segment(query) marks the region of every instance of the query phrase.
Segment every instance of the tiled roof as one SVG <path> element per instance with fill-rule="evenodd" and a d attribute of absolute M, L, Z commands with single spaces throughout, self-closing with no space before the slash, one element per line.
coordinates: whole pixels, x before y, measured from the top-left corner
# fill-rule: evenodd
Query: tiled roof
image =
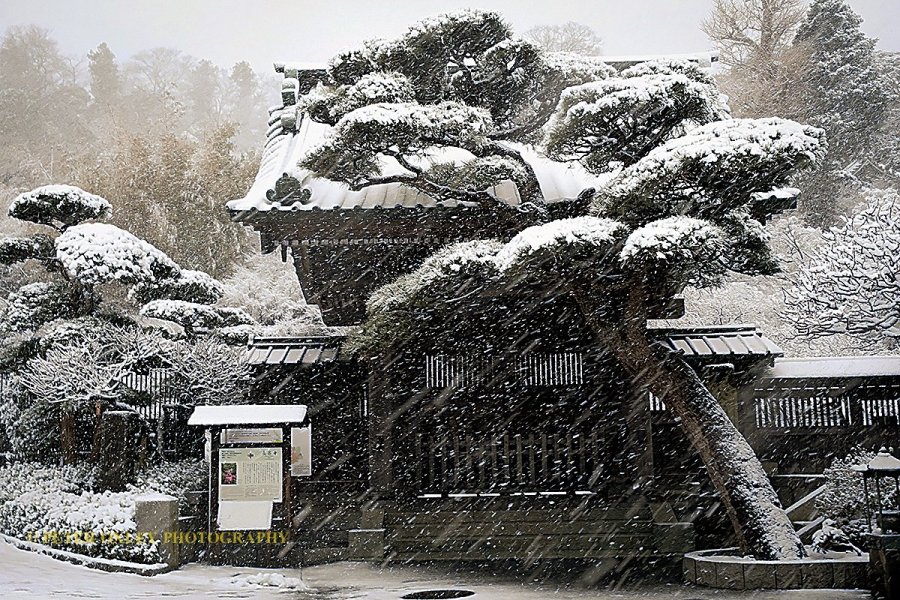
<path fill-rule="evenodd" d="M 340 348 L 344 337 L 307 337 L 305 338 L 256 338 L 251 340 L 243 358 L 244 362 L 252 366 L 267 365 L 312 365 L 333 362 L 338 359 Z"/>
<path fill-rule="evenodd" d="M 669 347 L 687 357 L 726 356 L 781 356 L 784 352 L 769 339 L 760 333 L 751 325 L 735 325 L 733 326 L 705 326 L 671 329 L 657 329 L 657 334 Z"/>
<path fill-rule="evenodd" d="M 292 105 L 271 108 L 266 142 L 259 171 L 246 197 L 228 202 L 227 209 L 238 214 L 273 211 L 292 212 L 318 210 L 433 207 L 458 208 L 463 203 L 453 200 L 439 203 L 428 195 L 399 183 L 374 185 L 355 192 L 345 184 L 318 177 L 298 166 L 300 160 L 326 137 L 332 128 L 313 121 Z M 599 188 L 605 180 L 589 173 L 579 163 L 563 164 L 539 155 L 533 148 L 510 143 L 534 169 L 546 202 L 550 203 L 575 199 L 587 188 Z M 512 207 L 521 203 L 517 186 L 509 180 L 485 190 Z M 435 151 L 427 158 L 434 162 L 461 162 L 471 159 L 472 155 L 461 149 L 447 148 Z M 301 188 L 285 198 L 276 188 L 280 180 Z M 387 163 L 383 165 L 385 174 L 400 173 L 399 167 Z"/>
<path fill-rule="evenodd" d="M 654 330 L 655 335 L 673 349 L 688 358 L 720 358 L 732 356 L 740 356 L 750 358 L 782 356 L 781 349 L 750 325 L 681 328 L 674 329 L 662 328 Z M 251 340 L 244 358 L 249 365 L 311 365 L 339 360 L 341 346 L 346 338 L 342 336 L 294 338 L 285 337 L 273 338 L 258 338 Z"/>

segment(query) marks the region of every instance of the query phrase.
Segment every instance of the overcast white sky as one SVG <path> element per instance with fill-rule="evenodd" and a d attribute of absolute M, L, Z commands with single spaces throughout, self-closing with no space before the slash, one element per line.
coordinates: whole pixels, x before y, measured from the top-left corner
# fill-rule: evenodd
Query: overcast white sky
<path fill-rule="evenodd" d="M 224 67 L 246 59 L 257 69 L 268 70 L 275 60 L 323 62 L 342 49 L 372 37 L 392 37 L 402 33 L 409 24 L 421 18 L 457 8 L 470 7 L 497 10 L 520 32 L 538 24 L 557 24 L 572 20 L 588 25 L 602 35 L 607 55 L 697 52 L 711 48 L 711 44 L 700 29 L 700 22 L 709 12 L 713 0 L 542 0 L 531 2 L 510 0 L 67 0 L 0 0 L 0 30 L 12 25 L 36 24 L 49 29 L 66 54 L 82 56 L 105 40 L 122 61 L 143 48 L 172 46 L 198 58 L 207 58 Z M 900 0 L 849 0 L 851 5 L 865 20 L 863 27 L 867 34 L 880 38 L 879 48 L 900 52 Z"/>

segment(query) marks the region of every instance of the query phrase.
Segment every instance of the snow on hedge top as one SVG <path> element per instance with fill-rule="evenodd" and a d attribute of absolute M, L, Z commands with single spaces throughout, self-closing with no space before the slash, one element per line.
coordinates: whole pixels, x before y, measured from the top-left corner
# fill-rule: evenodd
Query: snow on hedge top
<path fill-rule="evenodd" d="M 56 239 L 57 256 L 68 273 L 88 284 L 98 284 L 115 281 L 127 284 L 141 283 L 158 279 L 173 278 L 179 274 L 180 270 L 177 264 L 161 251 L 130 233 L 112 225 L 99 223 L 72 226 Z"/>
<path fill-rule="evenodd" d="M 526 228 L 510 240 L 498 253 L 495 259 L 498 269 L 503 272 L 520 263 L 541 250 L 558 251 L 567 246 L 593 246 L 599 249 L 607 248 L 621 238 L 625 227 L 616 221 L 609 219 L 590 216 L 583 216 L 574 218 L 556 220 L 545 224 Z"/>
<path fill-rule="evenodd" d="M 714 246 L 719 240 L 719 230 L 706 221 L 684 216 L 676 216 L 649 223 L 633 231 L 628 237 L 620 253 L 620 259 L 623 264 L 631 264 L 639 262 L 647 262 L 656 263 L 680 257 L 691 258 L 696 257 L 697 250 Z"/>
<path fill-rule="evenodd" d="M 99 196 L 91 194 L 77 187 L 68 185 L 47 185 L 19 195 L 13 201 L 8 210 L 9 217 L 44 224 L 61 223 L 66 226 L 75 225 L 84 221 L 106 218 L 111 214 L 111 206 L 108 201 Z"/>

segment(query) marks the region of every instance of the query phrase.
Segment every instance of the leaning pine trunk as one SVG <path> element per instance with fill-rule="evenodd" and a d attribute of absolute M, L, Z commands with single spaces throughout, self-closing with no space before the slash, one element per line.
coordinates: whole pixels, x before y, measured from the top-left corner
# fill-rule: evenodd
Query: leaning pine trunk
<path fill-rule="evenodd" d="M 758 558 L 767 560 L 801 558 L 804 554 L 803 544 L 796 533 L 754 451 L 695 372 L 681 357 L 661 348 L 655 348 L 648 339 L 647 344 L 641 351 L 632 346 L 629 352 L 613 352 L 629 373 L 664 402 L 680 422 L 689 440 L 699 454 L 731 520 L 740 548 Z"/>
<path fill-rule="evenodd" d="M 658 344 L 646 331 L 646 319 L 638 318 L 619 328 L 596 317 L 601 313 L 587 295 L 575 294 L 589 324 L 603 343 L 637 384 L 659 397 L 679 420 L 693 447 L 697 450 L 731 521 L 741 550 L 763 560 L 796 559 L 805 556 L 804 547 L 754 451 L 692 368 L 679 356 Z"/>

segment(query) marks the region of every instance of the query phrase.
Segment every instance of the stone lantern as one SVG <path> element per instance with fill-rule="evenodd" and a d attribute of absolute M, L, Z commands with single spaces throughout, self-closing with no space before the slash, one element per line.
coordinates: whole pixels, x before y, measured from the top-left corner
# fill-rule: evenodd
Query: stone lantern
<path fill-rule="evenodd" d="M 885 510 L 882 498 L 890 479 L 894 479 L 895 502 L 900 503 L 900 461 L 883 449 L 871 460 L 865 464 L 852 467 L 856 471 L 863 474 L 866 517 L 872 533 L 869 536 L 870 575 L 873 597 L 881 599 L 897 598 L 900 593 L 900 509 L 900 505 L 894 508 Z M 871 528 L 872 512 L 869 506 L 869 479 L 873 480 L 877 505 L 877 528 Z"/>

